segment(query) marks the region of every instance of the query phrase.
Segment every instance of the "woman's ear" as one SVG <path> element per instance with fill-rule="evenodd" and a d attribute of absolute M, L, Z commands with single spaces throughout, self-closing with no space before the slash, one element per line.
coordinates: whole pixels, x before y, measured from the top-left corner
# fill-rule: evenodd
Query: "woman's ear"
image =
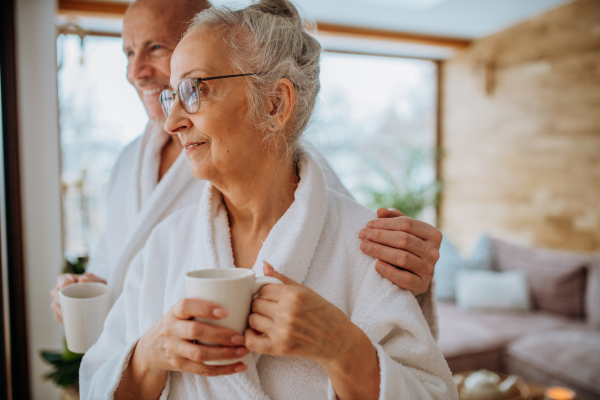
<path fill-rule="evenodd" d="M 286 78 L 280 78 L 277 83 L 275 94 L 271 100 L 270 109 L 270 114 L 275 125 L 272 130 L 283 128 L 290 119 L 295 105 L 295 90 L 294 86 L 290 80 Z"/>

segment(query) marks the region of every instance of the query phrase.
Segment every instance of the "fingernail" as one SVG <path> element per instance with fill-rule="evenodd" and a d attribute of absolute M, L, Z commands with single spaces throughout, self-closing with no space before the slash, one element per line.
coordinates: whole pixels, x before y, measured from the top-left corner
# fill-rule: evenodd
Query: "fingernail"
<path fill-rule="evenodd" d="M 382 267 L 378 262 L 375 267 L 377 271 L 381 273 L 382 269 Z"/>
<path fill-rule="evenodd" d="M 243 345 L 245 342 L 245 337 L 240 335 L 235 335 L 237 336 L 233 336 L 231 339 L 232 344 L 237 345 Z"/>
<path fill-rule="evenodd" d="M 376 228 L 376 224 L 375 221 L 369 221 L 367 225 L 368 228 Z"/>
<path fill-rule="evenodd" d="M 242 357 L 246 355 L 251 351 L 245 347 L 242 347 L 236 350 L 236 354 L 237 356 Z"/>
<path fill-rule="evenodd" d="M 223 318 L 227 317 L 228 313 L 225 309 L 221 308 L 216 308 L 214 309 L 213 310 L 213 315 L 218 318 Z"/>
<path fill-rule="evenodd" d="M 393 212 L 398 210 L 396 209 L 392 207 L 393 208 L 388 208 L 388 210 Z"/>
<path fill-rule="evenodd" d="M 246 370 L 247 368 L 248 367 L 244 364 L 245 365 L 241 365 L 235 368 L 235 372 L 241 372 Z"/>
<path fill-rule="evenodd" d="M 365 239 L 367 239 L 367 231 L 366 229 L 362 229 L 359 234 L 359 237 L 364 240 Z"/>
<path fill-rule="evenodd" d="M 362 241 L 360 247 L 362 251 L 368 251 L 368 245 L 369 247 L 368 243 L 363 241 L 363 243 Z"/>
<path fill-rule="evenodd" d="M 263 263 L 264 267 L 271 271 L 273 271 L 274 270 L 272 266 L 265 261 L 263 261 Z"/>

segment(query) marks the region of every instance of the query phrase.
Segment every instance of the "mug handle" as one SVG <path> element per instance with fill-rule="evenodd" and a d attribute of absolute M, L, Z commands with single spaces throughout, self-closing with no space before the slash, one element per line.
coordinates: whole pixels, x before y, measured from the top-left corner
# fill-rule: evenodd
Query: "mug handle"
<path fill-rule="evenodd" d="M 272 277 L 268 277 L 262 276 L 264 277 L 257 277 L 252 287 L 252 291 L 253 295 L 258 293 L 261 287 L 267 284 L 284 284 L 279 279 Z"/>

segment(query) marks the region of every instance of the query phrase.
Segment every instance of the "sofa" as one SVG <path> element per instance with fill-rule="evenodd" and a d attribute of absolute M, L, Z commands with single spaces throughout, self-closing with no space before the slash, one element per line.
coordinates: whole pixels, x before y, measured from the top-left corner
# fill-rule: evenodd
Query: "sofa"
<path fill-rule="evenodd" d="M 463 309 L 453 302 L 437 300 L 440 332 L 439 345 L 452 372 L 457 372 L 484 368 L 493 371 L 518 375 L 526 380 L 545 385 L 556 385 L 569 387 L 588 400 L 600 400 L 600 254 L 583 255 L 522 247 L 497 239 L 491 239 L 493 269 L 497 271 L 521 270 L 526 274 L 531 298 L 531 310 L 524 312 L 504 311 L 484 309 Z"/>

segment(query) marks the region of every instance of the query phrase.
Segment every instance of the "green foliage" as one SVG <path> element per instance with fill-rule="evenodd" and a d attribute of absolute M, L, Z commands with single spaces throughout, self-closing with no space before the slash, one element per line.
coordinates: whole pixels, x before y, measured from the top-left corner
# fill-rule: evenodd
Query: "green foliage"
<path fill-rule="evenodd" d="M 53 351 L 41 351 L 40 354 L 41 358 L 46 362 L 54 366 L 54 370 L 44 375 L 45 378 L 53 381 L 58 387 L 64 387 L 77 386 L 79 382 L 79 370 L 83 354 L 79 354 L 71 352 L 67 349 L 65 340 L 64 345 L 64 349 L 62 353 Z"/>
<path fill-rule="evenodd" d="M 65 260 L 65 266 L 63 269 L 62 273 L 66 273 L 77 274 L 77 275 L 82 274 L 86 271 L 87 261 L 88 263 L 88 257 L 79 257 L 74 260 Z"/>
<path fill-rule="evenodd" d="M 395 208 L 412 218 L 418 218 L 427 207 L 437 205 L 441 184 L 437 181 L 432 181 L 420 178 L 421 171 L 431 165 L 437 156 L 436 151 L 430 152 L 404 145 L 399 152 L 397 161 L 402 167 L 400 176 L 395 176 L 389 173 L 387 168 L 381 165 L 379 161 L 371 158 L 369 163 L 372 170 L 377 172 L 380 181 L 377 187 L 371 186 L 362 186 L 361 191 L 368 199 L 365 205 L 371 209 L 386 208 Z"/>

